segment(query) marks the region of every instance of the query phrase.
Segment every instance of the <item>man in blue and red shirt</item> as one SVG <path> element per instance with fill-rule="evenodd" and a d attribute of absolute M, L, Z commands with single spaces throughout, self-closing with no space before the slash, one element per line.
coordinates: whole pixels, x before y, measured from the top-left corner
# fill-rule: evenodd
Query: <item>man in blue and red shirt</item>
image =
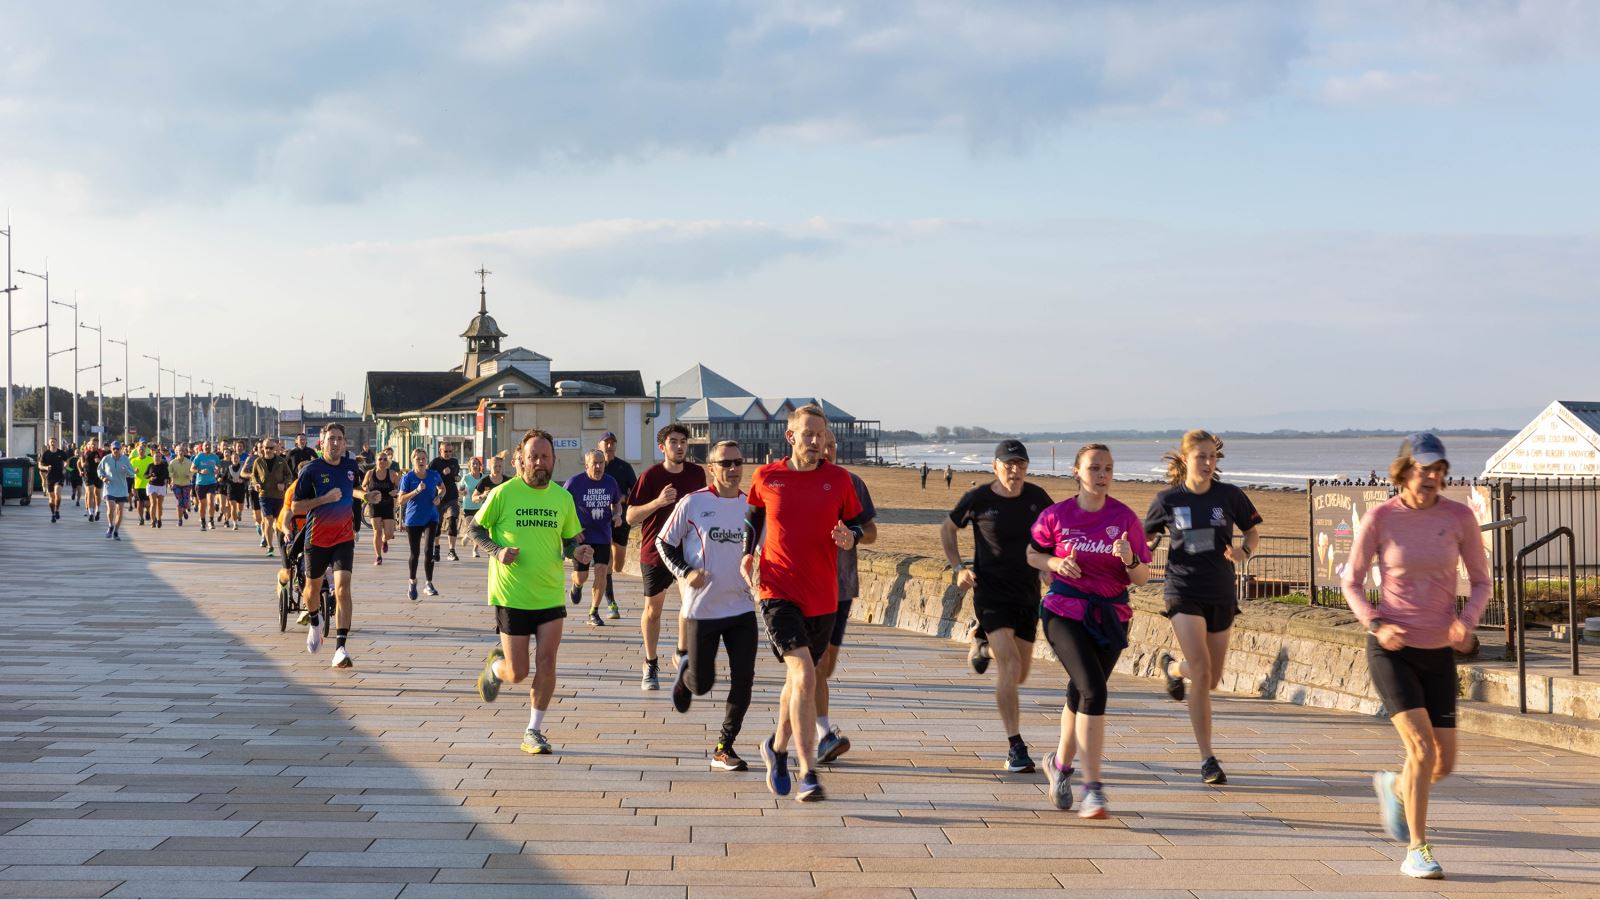
<path fill-rule="evenodd" d="M 307 515 L 305 546 L 306 581 L 303 599 L 305 613 L 300 619 L 308 626 L 307 651 L 315 654 L 321 647 L 320 615 L 325 614 L 320 608 L 321 585 L 329 569 L 333 570 L 334 592 L 337 603 L 337 644 L 332 663 L 333 667 L 348 668 L 353 664 L 345 645 L 353 617 L 351 586 L 355 540 L 354 503 L 365 498 L 359 486 L 359 470 L 355 460 L 346 457 L 346 437 L 342 425 L 334 422 L 324 429 L 321 439 L 321 456 L 308 462 L 300 471 L 292 489 L 293 515 Z"/>
<path fill-rule="evenodd" d="M 788 795 L 787 746 L 793 736 L 800 761 L 799 801 L 824 799 L 816 774 L 816 667 L 830 643 L 838 610 L 837 550 L 854 548 L 863 536 L 862 507 L 847 471 L 826 461 L 823 450 L 829 432 L 824 410 L 808 403 L 790 413 L 786 435 L 792 449 L 791 456 L 758 469 L 748 495 L 749 509 L 742 569 L 748 582 L 754 582 L 755 555 L 759 549 L 759 599 L 773 651 L 787 666 L 775 735 L 761 746 L 769 789 L 779 796 Z"/>

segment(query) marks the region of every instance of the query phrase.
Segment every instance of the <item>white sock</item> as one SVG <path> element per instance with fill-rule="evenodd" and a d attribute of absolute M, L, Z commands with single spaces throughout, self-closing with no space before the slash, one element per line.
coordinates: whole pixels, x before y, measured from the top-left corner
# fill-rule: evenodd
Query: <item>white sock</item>
<path fill-rule="evenodd" d="M 816 722 L 817 733 L 819 740 L 828 735 L 831 729 L 828 715 L 818 715 Z"/>
<path fill-rule="evenodd" d="M 529 729 L 542 730 L 542 722 L 545 714 L 545 710 L 533 709 L 530 716 Z"/>

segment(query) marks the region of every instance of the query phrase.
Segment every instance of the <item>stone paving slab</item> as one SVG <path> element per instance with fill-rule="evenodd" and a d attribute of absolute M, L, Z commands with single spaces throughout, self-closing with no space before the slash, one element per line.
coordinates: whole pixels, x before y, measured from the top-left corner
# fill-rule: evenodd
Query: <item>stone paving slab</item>
<path fill-rule="evenodd" d="M 570 617 L 561 652 L 559 687 L 545 727 L 558 753 L 532 758 L 517 750 L 529 709 L 523 691 L 509 688 L 495 705 L 478 702 L 472 682 L 493 637 L 481 559 L 439 565 L 440 598 L 406 601 L 401 556 L 372 568 L 368 548 L 358 552 L 355 669 L 335 670 L 304 651 L 302 632 L 279 633 L 272 591 L 274 568 L 249 533 L 125 527 L 123 542 L 107 541 L 72 508 L 53 526 L 39 504 L 0 516 L 0 592 L 9 624 L 0 635 L 0 897 L 827 897 L 1600 896 L 1600 778 L 1589 756 L 1464 734 L 1460 766 L 1434 795 L 1432 836 L 1449 880 L 1417 883 L 1396 872 L 1403 852 L 1378 829 L 1368 778 L 1373 768 L 1398 763 L 1398 740 L 1382 720 L 1241 698 L 1217 702 L 1217 746 L 1232 781 L 1220 789 L 1199 784 L 1186 714 L 1149 682 L 1117 678 L 1108 727 L 1106 781 L 1114 817 L 1090 823 L 1049 807 L 1042 776 L 1001 772 L 1005 746 L 986 678 L 969 673 L 960 647 L 930 637 L 853 624 L 833 693 L 835 721 L 852 737 L 852 752 L 822 773 L 830 800 L 805 806 L 770 796 L 760 774 L 709 771 L 723 688 L 678 716 L 667 693 L 640 692 L 637 624 L 631 617 L 596 630 Z M 1053 746 L 1065 675 L 1041 663 L 1023 691 L 1024 732 L 1039 758 Z M 764 652 L 741 749 L 749 759 L 770 728 L 782 668 Z M 640 609 L 637 579 L 617 579 L 626 612 Z"/>

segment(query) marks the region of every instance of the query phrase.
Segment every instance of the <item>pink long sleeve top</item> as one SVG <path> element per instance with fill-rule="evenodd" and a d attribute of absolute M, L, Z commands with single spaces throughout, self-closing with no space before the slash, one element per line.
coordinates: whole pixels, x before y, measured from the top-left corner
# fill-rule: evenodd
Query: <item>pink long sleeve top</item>
<path fill-rule="evenodd" d="M 1359 522 L 1342 588 L 1348 605 L 1365 626 L 1375 617 L 1402 627 L 1406 646 L 1429 650 L 1449 646 L 1448 629 L 1455 619 L 1458 561 L 1465 566 L 1470 584 L 1470 598 L 1458 618 L 1470 629 L 1477 627 L 1492 591 L 1489 565 L 1476 519 L 1467 505 L 1443 498 L 1427 509 L 1409 509 L 1398 496 L 1368 511 Z M 1381 579 L 1381 600 L 1378 608 L 1367 600 L 1363 579 L 1376 557 Z"/>

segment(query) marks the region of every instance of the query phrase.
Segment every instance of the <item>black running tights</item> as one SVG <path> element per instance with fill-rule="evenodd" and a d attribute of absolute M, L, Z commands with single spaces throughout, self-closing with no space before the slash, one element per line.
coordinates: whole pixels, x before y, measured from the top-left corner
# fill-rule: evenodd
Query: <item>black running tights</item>
<path fill-rule="evenodd" d="M 408 563 L 410 579 L 415 582 L 419 557 L 423 560 L 426 580 L 431 583 L 434 567 L 432 548 L 439 535 L 439 521 L 435 521 L 422 525 L 405 525 L 410 553 Z"/>
<path fill-rule="evenodd" d="M 1121 651 L 1102 647 L 1095 641 L 1081 621 L 1057 615 L 1047 610 L 1042 610 L 1042 621 L 1045 634 L 1053 651 L 1069 674 L 1067 706 L 1074 713 L 1082 712 L 1087 715 L 1104 715 L 1108 696 L 1107 683 Z"/>

